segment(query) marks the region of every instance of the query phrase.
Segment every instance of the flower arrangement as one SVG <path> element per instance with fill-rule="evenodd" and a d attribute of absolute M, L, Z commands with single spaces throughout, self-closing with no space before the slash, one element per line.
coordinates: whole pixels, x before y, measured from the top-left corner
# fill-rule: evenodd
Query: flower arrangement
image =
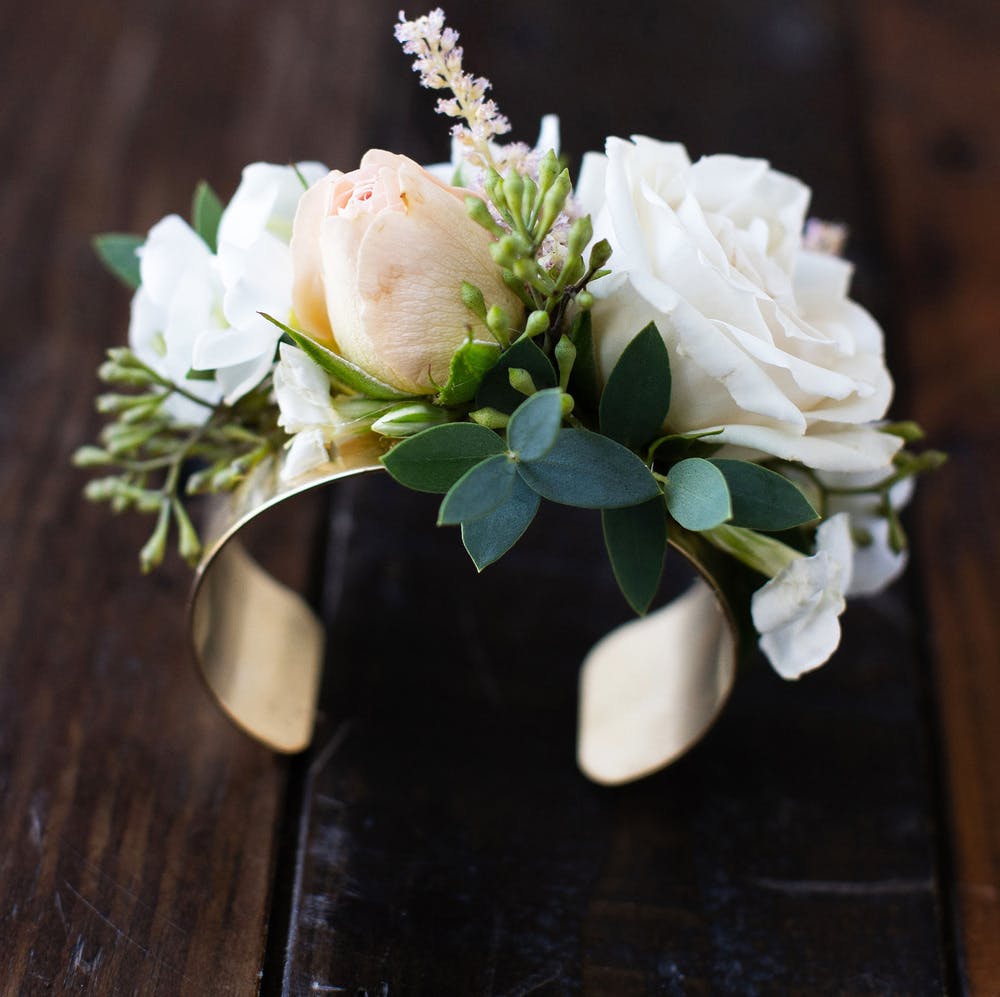
<path fill-rule="evenodd" d="M 436 109 L 454 120 L 451 162 L 427 167 L 395 153 L 371 149 L 354 170 L 330 172 L 318 163 L 249 165 L 227 205 L 203 182 L 195 193 L 191 223 L 171 214 L 141 237 L 110 233 L 94 240 L 100 258 L 133 292 L 128 346 L 111 349 L 99 373 L 111 389 L 96 402 L 111 418 L 97 445 L 79 449 L 76 463 L 109 471 L 86 486 L 87 497 L 154 515 L 156 524 L 139 557 L 144 572 L 162 563 L 172 526 L 181 556 L 197 564 L 203 547 L 187 508 L 191 496 L 236 490 L 261 472 L 291 483 L 335 462 L 360 440 L 377 445 L 386 471 L 408 488 L 442 494 L 438 523 L 460 527 L 463 544 L 479 571 L 501 558 L 525 533 L 543 500 L 599 510 L 611 565 L 626 601 L 642 616 L 656 597 L 669 543 L 705 566 L 729 562 L 756 579 L 745 612 L 770 663 L 788 679 L 828 661 L 838 644 L 845 596 L 877 592 L 904 569 L 907 543 L 898 516 L 918 474 L 941 464 L 943 454 L 909 449 L 923 435 L 913 422 L 884 422 L 892 391 L 880 327 L 848 294 L 851 266 L 839 257 L 844 231 L 806 218 L 809 188 L 758 160 L 715 154 L 692 163 L 683 146 L 643 137 L 608 139 L 603 153 L 586 153 L 575 182 L 560 156 L 557 118 L 546 117 L 535 147 L 502 140 L 511 127 L 489 95 L 490 82 L 467 74 L 457 36 L 438 9 L 413 21 L 401 14 L 395 32 L 425 87 L 445 92 Z"/>

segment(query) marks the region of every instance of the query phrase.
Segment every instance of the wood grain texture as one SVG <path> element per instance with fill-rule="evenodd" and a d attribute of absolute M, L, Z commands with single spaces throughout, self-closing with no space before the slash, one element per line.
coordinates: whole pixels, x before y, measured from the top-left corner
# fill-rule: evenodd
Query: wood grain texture
<path fill-rule="evenodd" d="M 1000 487 L 1000 339 L 1000 297 L 998 231 L 1000 227 L 1000 11 L 990 2 L 926 3 L 892 0 L 877 4 L 858 4 L 859 35 L 863 42 L 865 87 L 870 103 L 869 133 L 874 155 L 874 176 L 884 204 L 888 242 L 897 268 L 906 380 L 912 411 L 953 459 L 946 471 L 923 487 L 916 514 L 917 566 L 926 595 L 928 641 L 934 658 L 949 792 L 965 977 L 972 994 L 1000 992 L 1000 617 L 996 611 L 1000 537 L 993 501 Z"/>
<path fill-rule="evenodd" d="M 285 784 L 284 764 L 231 728 L 208 701 L 193 668 L 183 620 L 188 571 L 177 565 L 155 578 L 139 580 L 136 555 L 150 524 L 111 517 L 80 499 L 85 476 L 69 467 L 70 453 L 97 433 L 95 369 L 106 348 L 124 341 L 129 296 L 101 270 L 88 245 L 93 233 L 107 229 L 144 230 L 168 211 L 186 212 L 196 180 L 208 175 L 222 192 L 234 188 L 242 164 L 256 157 L 288 160 L 305 123 L 291 94 L 306 91 L 321 54 L 299 61 L 313 6 L 275 16 L 259 5 L 260 20 L 237 18 L 238 4 L 57 3 L 5 5 L 0 43 L 3 84 L 0 225 L 4 247 L 0 286 L 6 332 L 0 344 L 0 570 L 6 583 L 0 618 L 0 993 L 19 996 L 45 993 L 243 995 L 255 992 L 263 960 L 274 854 Z M 283 567 L 301 575 L 308 524 L 303 518 L 273 539 L 288 544 Z"/>
<path fill-rule="evenodd" d="M 638 785 L 610 791 L 589 785 L 573 767 L 576 667 L 589 642 L 626 614 L 604 562 L 595 516 L 546 514 L 511 558 L 476 579 L 453 531 L 434 531 L 433 504 L 382 481 L 352 482 L 333 495 L 322 596 L 332 643 L 316 748 L 289 767 L 229 728 L 196 683 L 183 628 L 184 570 L 138 581 L 134 559 L 146 526 L 82 504 L 68 455 L 97 432 L 92 368 L 127 325 L 126 295 L 101 272 L 86 244 L 95 230 L 143 230 L 171 209 L 183 213 L 198 178 L 231 192 L 246 161 L 316 158 L 347 169 L 373 144 L 431 162 L 446 155 L 446 130 L 390 34 L 398 5 L 387 0 L 50 2 L 44 10 L 10 3 L 0 16 L 2 170 L 0 291 L 9 330 L 0 340 L 0 570 L 8 580 L 0 618 L 0 993 L 352 995 L 917 994 L 952 992 L 949 840 L 933 778 L 937 744 L 922 697 L 932 656 L 941 692 L 968 989 L 991 994 L 1000 974 L 997 621 L 992 602 L 998 542 L 986 516 L 997 482 L 997 148 L 985 124 L 996 116 L 996 15 L 987 3 L 708 0 L 622 5 L 512 0 L 501 11 L 466 0 L 447 5 L 473 69 L 490 77 L 518 138 L 532 141 L 540 112 L 560 111 L 566 149 L 575 158 L 611 133 L 683 138 L 694 155 L 721 150 L 764 157 L 813 184 L 815 213 L 850 223 L 859 297 L 880 314 L 895 314 L 888 343 L 910 409 L 955 456 L 951 470 L 925 485 L 915 516 L 917 559 L 931 620 L 906 585 L 850 611 L 839 657 L 819 675 L 787 685 L 762 668 L 746 677 L 710 738 L 675 767 Z M 269 544 L 272 564 L 300 582 L 311 574 L 312 511 L 290 511 Z"/>

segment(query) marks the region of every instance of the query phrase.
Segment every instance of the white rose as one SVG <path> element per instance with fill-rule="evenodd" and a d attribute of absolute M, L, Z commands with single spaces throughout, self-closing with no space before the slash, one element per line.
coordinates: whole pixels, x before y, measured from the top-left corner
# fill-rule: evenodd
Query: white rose
<path fill-rule="evenodd" d="M 722 155 L 707 157 L 692 165 L 683 146 L 637 137 L 630 142 L 610 137 L 604 155 L 586 155 L 576 193 L 594 221 L 596 238 L 608 238 L 613 248 L 613 275 L 595 282 L 594 326 L 600 367 L 606 376 L 629 341 L 651 320 L 656 322 L 671 355 L 673 379 L 672 403 L 666 428 L 673 432 L 723 429 L 712 441 L 730 444 L 735 456 L 778 457 L 823 470 L 862 471 L 885 467 L 901 441 L 865 424 L 884 416 L 893 388 L 884 363 L 882 332 L 870 315 L 847 297 L 851 266 L 835 257 L 802 249 L 802 229 L 810 192 L 801 182 L 770 169 L 767 162 Z"/>
<path fill-rule="evenodd" d="M 846 607 L 845 595 L 851 583 L 853 549 L 851 540 L 848 514 L 840 513 L 826 521 L 818 528 L 816 536 L 817 552 L 811 557 L 797 556 L 771 580 L 753 594 L 751 604 L 752 621 L 760 636 L 759 645 L 777 672 L 786 679 L 794 679 L 826 662 L 839 645 L 841 631 L 839 617 Z"/>

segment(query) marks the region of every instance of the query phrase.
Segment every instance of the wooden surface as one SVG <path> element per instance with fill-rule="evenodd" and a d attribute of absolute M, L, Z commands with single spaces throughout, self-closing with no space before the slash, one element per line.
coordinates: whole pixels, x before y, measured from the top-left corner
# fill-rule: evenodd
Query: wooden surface
<path fill-rule="evenodd" d="M 283 517 L 272 556 L 314 593 L 332 635 L 316 748 L 294 761 L 277 760 L 226 725 L 196 682 L 182 625 L 187 576 L 179 566 L 140 582 L 133 561 L 146 525 L 83 504 L 68 455 L 96 433 L 94 366 L 125 335 L 127 300 L 92 260 L 86 240 L 100 229 L 144 230 L 165 213 L 184 210 L 198 178 L 231 192 L 244 162 L 312 157 L 348 169 L 371 144 L 428 161 L 445 156 L 445 131 L 390 35 L 397 5 L 380 2 L 48 2 L 44 7 L 9 4 L 0 13 L 2 298 L 8 329 L 0 344 L 0 570 L 8 581 L 0 617 L 0 993 L 352 995 L 911 994 L 1000 993 L 1000 659 L 994 594 L 999 532 L 988 507 L 998 488 L 1000 260 L 1000 16 L 988 1 L 835 0 L 629 4 L 612 17 L 602 5 L 510 2 L 501 11 L 462 0 L 445 8 L 521 137 L 531 140 L 540 112 L 560 112 L 566 150 L 575 158 L 613 133 L 682 138 L 694 155 L 720 150 L 762 156 L 813 184 L 815 213 L 850 223 L 857 294 L 883 318 L 902 403 L 954 457 L 948 470 L 923 486 L 909 521 L 917 549 L 908 579 L 880 598 L 851 607 L 839 656 L 818 675 L 787 685 L 762 668 L 746 677 L 711 736 L 676 767 L 634 786 L 610 791 L 587 784 L 572 765 L 576 666 L 590 640 L 625 615 L 603 562 L 593 517 L 578 515 L 567 533 L 544 517 L 511 559 L 475 580 L 454 535 L 434 530 L 431 504 L 380 481 L 358 482 L 331 495 L 324 529 L 305 508 Z"/>

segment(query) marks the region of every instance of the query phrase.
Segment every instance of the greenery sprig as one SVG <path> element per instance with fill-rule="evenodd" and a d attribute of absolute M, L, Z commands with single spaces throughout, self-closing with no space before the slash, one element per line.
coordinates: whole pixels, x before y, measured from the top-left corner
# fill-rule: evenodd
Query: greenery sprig
<path fill-rule="evenodd" d="M 201 541 L 183 502 L 186 495 L 234 490 L 260 463 L 276 454 L 287 438 L 277 424 L 277 412 L 272 401 L 269 378 L 232 405 L 209 403 L 153 370 L 127 348 L 114 348 L 98 372 L 102 381 L 115 389 L 132 388 L 135 394 L 117 390 L 97 397 L 97 410 L 115 418 L 102 429 L 98 446 L 85 446 L 75 451 L 74 462 L 78 467 L 110 469 L 113 473 L 91 481 L 84 490 L 88 500 L 108 502 L 115 513 L 133 510 L 157 516 L 153 531 L 140 553 L 140 567 L 147 573 L 162 563 L 171 526 L 176 528 L 178 554 L 191 564 L 196 563 L 202 551 Z M 207 409 L 207 419 L 198 425 L 175 422 L 164 410 L 171 396 L 182 397 Z M 185 468 L 194 460 L 202 466 L 185 478 Z"/>

